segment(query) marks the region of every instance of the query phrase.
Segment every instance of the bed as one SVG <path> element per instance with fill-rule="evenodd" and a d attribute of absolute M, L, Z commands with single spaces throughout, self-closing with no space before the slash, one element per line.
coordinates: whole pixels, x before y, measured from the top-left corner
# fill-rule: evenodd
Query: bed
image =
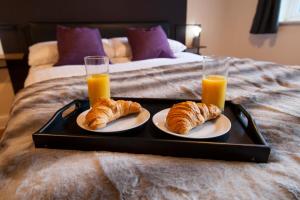
<path fill-rule="evenodd" d="M 253 116 L 262 133 L 273 149 L 268 164 L 262 164 L 170 157 L 111 152 L 89 152 L 35 148 L 32 139 L 32 133 L 39 129 L 57 110 L 74 99 L 81 98 L 87 98 L 87 90 L 84 77 L 84 66 L 64 66 L 55 68 L 46 65 L 31 69 L 25 83 L 25 88 L 17 94 L 11 111 L 10 118 L 1 141 L 0 154 L 0 199 L 296 199 L 300 198 L 300 66 L 286 66 L 268 62 L 245 59 L 232 58 L 227 98 L 246 107 Z M 180 98 L 199 99 L 201 95 L 200 81 L 202 56 L 184 52 L 176 54 L 177 59 L 154 59 L 115 64 L 111 65 L 112 96 L 163 98 Z M 39 42 L 45 40 L 40 40 L 41 34 L 37 34 Z"/>

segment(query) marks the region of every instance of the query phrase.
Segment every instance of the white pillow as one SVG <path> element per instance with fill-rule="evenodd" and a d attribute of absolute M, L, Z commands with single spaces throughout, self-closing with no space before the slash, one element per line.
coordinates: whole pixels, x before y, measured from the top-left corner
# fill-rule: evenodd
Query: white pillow
<path fill-rule="evenodd" d="M 185 46 L 185 45 L 178 41 L 170 39 L 168 39 L 169 44 L 171 49 L 174 54 L 181 52 L 182 52 L 186 49 L 188 48 Z"/>
<path fill-rule="evenodd" d="M 115 37 L 117 38 L 112 38 L 110 39 L 115 52 L 114 58 L 115 57 L 132 57 L 132 53 L 130 45 L 127 37 Z M 168 39 L 168 42 L 172 51 L 175 54 L 184 51 L 187 47 L 183 44 L 178 41 L 170 39 Z"/>
<path fill-rule="evenodd" d="M 117 38 L 112 38 L 110 39 L 115 52 L 115 57 L 132 57 L 132 51 L 128 41 L 127 37 L 115 37 Z"/>
<path fill-rule="evenodd" d="M 29 59 L 28 63 L 29 65 L 34 67 L 35 66 L 51 64 L 55 64 L 58 60 L 58 55 L 57 42 L 55 41 L 50 41 L 48 42 L 41 42 L 33 45 L 29 47 Z"/>
<path fill-rule="evenodd" d="M 111 58 L 110 60 L 112 64 L 121 63 L 131 62 L 131 59 L 133 58 L 129 57 L 113 57 L 115 58 Z"/>
<path fill-rule="evenodd" d="M 46 42 L 43 42 L 37 43 L 29 47 L 29 60 L 28 62 L 29 66 L 34 67 L 42 65 L 54 65 L 58 60 L 59 56 L 58 52 L 57 41 L 50 41 Z M 106 38 L 102 39 L 103 47 L 106 54 L 109 58 L 111 58 L 115 57 L 115 52 L 113 47 L 112 46 L 110 39 L 104 39 Z"/>
<path fill-rule="evenodd" d="M 114 57 L 115 57 L 115 51 L 112 45 L 112 43 L 110 39 L 104 39 L 106 38 L 102 39 L 102 42 L 104 50 L 106 54 L 110 59 Z"/>

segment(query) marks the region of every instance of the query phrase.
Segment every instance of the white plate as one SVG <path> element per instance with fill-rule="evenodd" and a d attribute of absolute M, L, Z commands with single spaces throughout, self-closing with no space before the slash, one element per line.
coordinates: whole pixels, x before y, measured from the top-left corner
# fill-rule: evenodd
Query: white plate
<path fill-rule="evenodd" d="M 229 131 L 231 127 L 231 123 L 229 119 L 224 115 L 222 114 L 217 118 L 213 120 L 208 121 L 201 125 L 194 128 L 187 134 L 186 135 L 178 134 L 169 130 L 168 129 L 166 125 L 166 118 L 170 108 L 169 108 L 162 110 L 154 115 L 152 119 L 152 120 L 156 127 L 163 131 L 164 132 L 175 136 L 184 138 L 201 139 L 206 139 L 218 137 L 225 134 Z"/>
<path fill-rule="evenodd" d="M 112 122 L 108 123 L 106 127 L 99 129 L 94 130 L 89 128 L 85 122 L 85 117 L 89 110 L 87 110 L 83 112 L 78 116 L 76 121 L 79 126 L 84 129 L 90 131 L 102 133 L 109 133 L 120 132 L 136 128 L 142 125 L 148 121 L 150 117 L 150 115 L 149 111 L 143 108 L 142 108 L 141 112 L 137 114 L 132 114 L 118 119 Z"/>

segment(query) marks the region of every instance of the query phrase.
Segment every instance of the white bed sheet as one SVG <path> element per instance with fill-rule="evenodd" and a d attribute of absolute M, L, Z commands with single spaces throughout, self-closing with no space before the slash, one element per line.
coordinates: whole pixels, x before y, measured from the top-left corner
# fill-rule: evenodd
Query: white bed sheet
<path fill-rule="evenodd" d="M 43 81 L 51 79 L 66 77 L 77 76 L 85 75 L 85 69 L 84 65 L 69 65 L 54 67 L 50 65 L 37 66 L 39 67 L 30 68 L 29 72 L 24 84 L 24 88 L 32 84 Z M 149 59 L 147 60 L 135 61 L 124 63 L 112 64 L 109 68 L 110 72 L 119 72 L 135 70 L 139 69 L 143 69 L 165 65 L 169 65 L 183 63 L 187 62 L 202 61 L 202 56 L 191 53 L 185 52 L 182 52 L 175 54 L 176 58 L 175 59 L 163 58 Z"/>

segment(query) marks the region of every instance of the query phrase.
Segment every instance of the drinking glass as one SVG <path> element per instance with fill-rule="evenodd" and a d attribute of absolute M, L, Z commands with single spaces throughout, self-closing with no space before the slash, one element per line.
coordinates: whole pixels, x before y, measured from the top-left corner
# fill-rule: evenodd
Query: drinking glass
<path fill-rule="evenodd" d="M 88 88 L 88 93 L 90 104 L 90 106 L 92 106 L 98 98 L 110 98 L 110 88 L 109 67 L 109 60 L 107 57 L 103 56 L 88 56 L 84 58 L 86 72 L 86 76 Z"/>
<path fill-rule="evenodd" d="M 203 60 L 203 66 L 202 89 L 202 102 L 206 104 L 213 104 L 217 106 L 222 110 L 224 110 L 226 94 L 229 63 L 230 58 L 228 57 L 220 57 L 213 56 L 209 57 L 204 57 Z"/>

